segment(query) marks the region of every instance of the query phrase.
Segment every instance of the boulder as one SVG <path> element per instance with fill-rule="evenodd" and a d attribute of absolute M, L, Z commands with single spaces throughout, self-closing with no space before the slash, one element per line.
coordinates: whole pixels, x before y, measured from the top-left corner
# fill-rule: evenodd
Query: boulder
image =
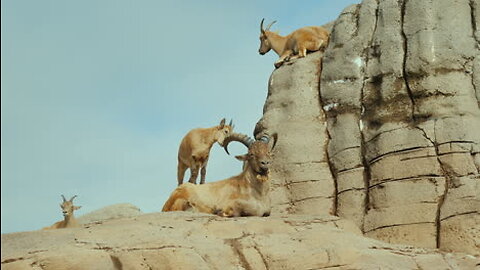
<path fill-rule="evenodd" d="M 112 219 L 127 217 L 133 217 L 142 214 L 142 211 L 136 206 L 129 203 L 121 203 L 107 206 L 93 211 L 83 215 L 77 218 L 79 223 L 83 224 L 102 221 Z"/>

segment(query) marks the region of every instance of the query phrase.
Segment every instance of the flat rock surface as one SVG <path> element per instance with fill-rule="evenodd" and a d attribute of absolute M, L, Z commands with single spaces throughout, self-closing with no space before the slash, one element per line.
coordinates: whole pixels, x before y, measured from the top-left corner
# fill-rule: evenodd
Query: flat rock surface
<path fill-rule="evenodd" d="M 436 250 L 389 244 L 362 236 L 360 230 L 350 221 L 332 216 L 307 216 L 299 215 L 268 217 L 223 218 L 218 216 L 180 212 L 142 214 L 136 217 L 111 220 L 85 225 L 81 228 L 50 230 L 3 234 L 1 239 L 2 257 L 2 269 L 212 269 L 406 269 L 473 269 L 480 264 L 480 259 L 466 254 L 441 253 Z"/>

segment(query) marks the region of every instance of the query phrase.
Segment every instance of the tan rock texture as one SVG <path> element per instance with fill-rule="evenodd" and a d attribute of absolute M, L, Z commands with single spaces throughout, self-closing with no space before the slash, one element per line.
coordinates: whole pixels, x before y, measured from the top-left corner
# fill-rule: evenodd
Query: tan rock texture
<path fill-rule="evenodd" d="M 274 71 L 269 81 L 269 93 L 264 109 L 264 116 L 256 126 L 255 134 L 279 132 L 272 187 L 273 214 L 322 214 L 333 213 L 354 221 L 366 235 L 392 243 L 401 243 L 480 255 L 480 5 L 478 0 L 365 0 L 360 4 L 347 7 L 334 23 L 330 43 L 323 56 L 319 53 L 310 54 L 306 59 L 299 59 Z"/>
<path fill-rule="evenodd" d="M 2 254 L 1 269 L 354 269 L 480 269 L 480 24 L 480 5 L 478 0 L 365 0 L 360 4 L 347 7 L 333 24 L 330 44 L 324 53 L 317 52 L 285 64 L 271 74 L 263 118 L 257 123 L 254 133 L 257 138 L 264 133 L 279 133 L 272 172 L 271 197 L 273 208 L 271 217 L 222 218 L 218 216 L 178 212 L 170 213 L 141 214 L 134 210 L 129 217 L 106 214 L 87 216 L 81 228 L 3 234 L 1 240 Z"/>
<path fill-rule="evenodd" d="M 277 132 L 280 136 L 275 149 L 275 165 L 272 172 L 272 176 L 275 180 L 272 184 L 271 196 L 273 207 L 272 211 L 277 213 L 316 214 L 334 214 L 334 208 L 333 199 L 335 195 L 334 179 L 331 175 L 325 147 L 328 141 L 328 135 L 326 127 L 324 114 L 320 105 L 319 94 L 319 78 L 321 63 L 321 52 L 317 52 L 301 60 L 285 64 L 270 76 L 268 97 L 264 107 L 264 117 L 256 124 L 255 135 L 258 139 L 266 131 L 273 133 Z"/>
<path fill-rule="evenodd" d="M 110 205 L 94 211 L 88 213 L 77 218 L 78 223 L 84 224 L 101 221 L 112 219 L 122 218 L 127 217 L 133 217 L 142 214 L 142 211 L 136 206 L 129 203 L 120 203 L 118 204 Z"/>
<path fill-rule="evenodd" d="M 41 269 L 46 270 L 69 269 L 73 270 L 146 269 L 342 269 L 473 269 L 480 264 L 480 259 L 467 254 L 440 253 L 435 250 L 390 244 L 362 236 L 360 230 L 350 221 L 332 216 L 308 216 L 296 215 L 262 218 L 258 217 L 226 218 L 210 215 L 175 212 L 142 215 L 135 217 L 104 221 L 78 228 L 3 234 L 1 239 L 2 257 L 1 269 Z"/>

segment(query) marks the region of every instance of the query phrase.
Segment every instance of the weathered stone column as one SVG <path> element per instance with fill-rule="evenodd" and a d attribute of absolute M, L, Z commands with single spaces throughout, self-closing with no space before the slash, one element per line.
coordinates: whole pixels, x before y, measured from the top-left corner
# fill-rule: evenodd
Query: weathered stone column
<path fill-rule="evenodd" d="M 258 135 L 264 132 L 272 133 L 276 132 L 280 135 L 274 152 L 275 156 L 274 165 L 272 171 L 272 190 L 271 195 L 273 207 L 272 214 L 284 213 L 307 214 L 323 214 L 334 213 L 335 186 L 329 167 L 325 146 L 328 140 L 324 114 L 321 108 L 319 97 L 319 81 L 322 52 L 316 52 L 305 58 L 290 62 L 275 70 L 270 77 L 268 88 L 268 96 L 264 108 L 264 115 L 255 128 L 255 134 Z"/>

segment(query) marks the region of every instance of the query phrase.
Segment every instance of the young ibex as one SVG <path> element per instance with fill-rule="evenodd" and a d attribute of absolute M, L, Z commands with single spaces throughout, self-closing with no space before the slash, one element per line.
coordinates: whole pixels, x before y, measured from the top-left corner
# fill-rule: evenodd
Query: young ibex
<path fill-rule="evenodd" d="M 273 143 L 270 144 L 270 136 L 263 136 L 260 140 L 254 141 L 246 135 L 235 133 L 225 140 L 224 147 L 228 154 L 227 146 L 232 141 L 239 141 L 248 147 L 248 154 L 235 157 L 244 162 L 243 172 L 236 176 L 220 181 L 209 183 L 202 185 L 195 185 L 190 183 L 186 183 L 176 188 L 164 205 L 162 211 L 193 211 L 214 214 L 221 216 L 231 217 L 246 216 L 267 216 L 270 214 L 269 181 L 269 168 L 272 157 L 271 152 L 275 146 L 277 139 L 277 133 L 272 135 Z"/>
<path fill-rule="evenodd" d="M 232 125 L 232 121 L 230 121 L 229 125 L 225 125 L 225 119 L 222 119 L 219 125 L 209 128 L 200 128 L 194 129 L 187 133 L 181 142 L 178 154 L 178 162 L 177 175 L 178 185 L 182 185 L 185 172 L 189 167 L 190 171 L 190 177 L 189 182 L 195 184 L 197 179 L 199 170 L 201 169 L 201 177 L 200 184 L 205 184 L 206 169 L 211 148 L 216 141 L 223 146 L 225 138 L 229 136 L 233 130 L 234 126 Z"/>
<path fill-rule="evenodd" d="M 264 19 L 262 19 L 260 26 L 261 33 L 260 38 L 261 43 L 260 45 L 259 52 L 262 56 L 272 49 L 281 57 L 273 64 L 278 68 L 285 62 L 298 57 L 305 57 L 308 51 L 317 51 L 327 46 L 329 38 L 329 31 L 322 27 L 318 26 L 311 26 L 298 29 L 286 36 L 281 36 L 274 32 L 269 31 L 271 26 L 277 21 L 274 21 L 268 25 L 266 29 L 263 28 Z"/>
<path fill-rule="evenodd" d="M 52 225 L 48 227 L 43 228 L 43 230 L 55 229 L 66 228 L 78 227 L 79 225 L 77 221 L 74 216 L 74 210 L 77 210 L 81 208 L 81 206 L 74 206 L 73 203 L 73 199 L 77 197 L 77 195 L 73 196 L 70 200 L 67 201 L 64 196 L 65 195 L 61 195 L 63 200 L 62 204 L 59 205 L 62 209 L 64 220 L 62 221 L 57 222 Z"/>

